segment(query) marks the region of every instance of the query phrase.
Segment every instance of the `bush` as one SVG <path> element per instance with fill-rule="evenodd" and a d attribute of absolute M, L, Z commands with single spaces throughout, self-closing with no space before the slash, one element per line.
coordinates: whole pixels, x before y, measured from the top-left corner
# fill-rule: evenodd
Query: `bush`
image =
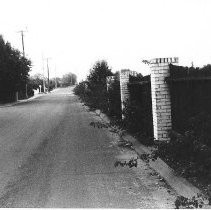
<path fill-rule="evenodd" d="M 21 55 L 20 51 L 17 50 L 11 47 L 11 43 L 6 42 L 6 44 L 2 36 L 0 36 L 0 91 L 0 101 L 7 102 L 14 100 L 14 96 L 16 91 L 20 91 L 24 92 L 26 83 L 27 83 L 28 78 L 28 74 L 30 70 L 31 66 L 31 61 Z"/>
<path fill-rule="evenodd" d="M 181 172 L 184 176 L 191 177 L 197 177 L 201 178 L 204 177 L 207 179 L 211 180 L 211 159 L 210 132 L 211 117 L 202 113 L 194 117 L 189 120 L 189 129 L 182 134 L 180 134 L 174 131 L 170 133 L 171 138 L 170 142 L 162 142 L 158 143 L 158 149 L 156 155 L 164 159 Z"/>
<path fill-rule="evenodd" d="M 145 109 L 146 108 L 141 106 L 135 101 L 130 101 L 128 100 L 125 104 L 125 108 L 123 111 L 123 113 L 125 117 L 123 120 L 123 124 L 126 129 L 137 137 L 140 141 L 146 145 L 150 145 L 154 144 L 153 132 L 152 117 L 149 111 L 148 114 Z"/>
<path fill-rule="evenodd" d="M 106 77 L 108 76 L 112 76 L 113 74 L 106 61 L 100 61 L 96 62 L 92 69 L 91 69 L 86 81 L 83 82 L 76 86 L 74 91 L 76 95 L 80 95 L 79 96 L 90 108 L 95 109 L 99 109 L 103 112 L 106 112 L 108 109 L 108 96 L 106 84 Z"/>
<path fill-rule="evenodd" d="M 120 74 L 116 73 L 114 79 L 114 81 L 109 85 L 108 92 L 108 115 L 116 119 L 120 120 L 122 115 L 121 106 L 121 101 L 120 86 L 119 75 Z"/>
<path fill-rule="evenodd" d="M 79 96 L 82 101 L 87 102 L 88 102 L 89 98 L 89 93 L 90 91 L 88 89 L 88 82 L 84 81 L 82 82 L 81 82 L 75 87 L 73 91 L 74 91 L 75 94 Z"/>
<path fill-rule="evenodd" d="M 150 76 L 148 75 L 144 77 L 141 75 L 137 75 L 136 77 L 132 76 L 130 76 L 130 82 L 128 86 L 130 94 L 130 98 L 125 104 L 125 108 L 123 111 L 123 113 L 125 117 L 123 121 L 125 126 L 131 133 L 136 135 L 141 142 L 148 145 L 152 145 L 154 141 L 153 136 L 153 129 L 152 110 L 151 91 Z"/>

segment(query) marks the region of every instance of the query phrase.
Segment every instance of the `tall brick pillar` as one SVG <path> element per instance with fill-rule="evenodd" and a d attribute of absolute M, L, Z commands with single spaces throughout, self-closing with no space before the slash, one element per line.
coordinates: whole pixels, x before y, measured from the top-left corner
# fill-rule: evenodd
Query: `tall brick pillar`
<path fill-rule="evenodd" d="M 152 103 L 153 122 L 154 134 L 154 138 L 157 140 L 169 141 L 170 140 L 168 132 L 172 127 L 171 111 L 171 107 L 170 92 L 168 85 L 165 81 L 166 77 L 170 76 L 169 64 L 172 63 L 178 63 L 178 58 L 155 58 L 157 59 L 153 59 L 150 61 L 151 75 L 151 81 Z"/>
<path fill-rule="evenodd" d="M 124 107 L 124 102 L 126 102 L 129 98 L 129 93 L 128 86 L 127 86 L 129 82 L 129 80 L 130 70 L 121 70 L 120 73 L 120 85 L 121 101 L 121 105 L 122 111 L 124 110 L 125 106 Z M 122 115 L 122 118 L 124 118 L 124 115 Z"/>

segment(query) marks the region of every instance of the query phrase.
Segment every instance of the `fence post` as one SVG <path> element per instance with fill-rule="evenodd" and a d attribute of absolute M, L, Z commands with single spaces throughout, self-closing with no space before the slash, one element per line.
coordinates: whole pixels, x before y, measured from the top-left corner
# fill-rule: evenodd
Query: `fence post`
<path fill-rule="evenodd" d="M 128 86 L 129 80 L 130 70 L 121 70 L 120 73 L 120 86 L 121 102 L 121 110 L 123 111 L 125 107 L 124 105 L 124 101 L 125 103 L 129 98 L 129 91 Z M 122 113 L 122 119 L 124 119 L 124 115 Z"/>
<path fill-rule="evenodd" d="M 171 108 L 170 91 L 168 85 L 165 81 L 166 77 L 170 76 L 169 64 L 172 63 L 178 63 L 178 58 L 155 58 L 157 59 L 153 59 L 150 61 L 151 77 L 151 83 L 152 103 L 153 123 L 154 137 L 156 140 L 169 141 L 170 139 L 168 132 L 172 127 Z"/>

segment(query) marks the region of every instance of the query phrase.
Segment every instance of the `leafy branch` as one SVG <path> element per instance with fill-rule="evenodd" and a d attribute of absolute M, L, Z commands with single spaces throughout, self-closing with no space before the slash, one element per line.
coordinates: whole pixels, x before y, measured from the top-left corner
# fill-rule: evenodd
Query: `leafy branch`
<path fill-rule="evenodd" d="M 207 198 L 202 198 L 204 197 L 200 194 L 197 194 L 197 196 L 193 196 L 192 198 L 187 198 L 183 196 L 178 196 L 175 202 L 175 205 L 176 209 L 183 208 L 183 209 L 186 208 L 190 209 L 197 208 L 202 208 L 205 203 L 205 199 Z"/>
<path fill-rule="evenodd" d="M 142 60 L 143 63 L 149 65 L 150 65 L 150 61 L 148 60 Z"/>
<path fill-rule="evenodd" d="M 108 128 L 109 126 L 110 125 L 100 122 L 92 122 L 88 125 L 95 127 L 93 128 Z"/>
<path fill-rule="evenodd" d="M 138 164 L 137 159 L 138 161 L 138 157 L 136 158 L 132 158 L 128 161 L 119 161 L 119 160 L 115 162 L 114 166 L 116 167 L 121 166 L 121 167 L 128 166 L 130 167 L 128 168 L 137 167 Z"/>

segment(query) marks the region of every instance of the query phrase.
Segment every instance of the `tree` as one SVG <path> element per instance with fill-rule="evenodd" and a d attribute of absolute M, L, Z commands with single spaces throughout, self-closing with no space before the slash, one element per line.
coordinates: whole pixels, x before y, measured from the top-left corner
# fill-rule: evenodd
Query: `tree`
<path fill-rule="evenodd" d="M 106 77 L 108 76 L 112 76 L 113 74 L 106 61 L 104 60 L 100 61 L 97 61 L 91 70 L 89 76 L 87 77 L 88 87 L 89 91 L 90 89 L 90 96 L 89 96 L 93 103 L 92 103 L 94 107 L 101 109 L 102 111 L 106 111 L 107 109 L 107 94 Z"/>
<path fill-rule="evenodd" d="M 34 91 L 34 89 L 38 89 L 41 84 L 41 90 L 43 93 L 43 78 L 46 84 L 47 78 L 43 77 L 43 75 L 39 73 L 38 73 L 34 75 L 29 77 L 28 82 L 28 86 L 27 90 L 28 96 L 32 96 L 34 93 L 33 89 Z"/>
<path fill-rule="evenodd" d="M 74 74 L 72 73 L 68 73 L 64 75 L 61 80 L 61 85 L 64 87 L 66 87 L 71 85 L 75 85 L 77 81 L 77 76 Z"/>
<path fill-rule="evenodd" d="M 44 76 L 43 75 L 38 73 L 33 76 L 29 77 L 29 82 L 28 82 L 30 86 L 34 89 L 38 89 L 40 85 L 43 86 L 43 78 L 46 82 L 47 79 L 42 77 Z"/>
<path fill-rule="evenodd" d="M 5 42 L 2 36 L 0 34 L 0 100 L 3 101 L 10 101 L 14 99 L 15 92 L 18 91 L 25 89 L 25 84 L 27 83 L 31 66 L 31 61 L 21 55 L 20 51 L 11 47 L 11 45 L 9 42 Z"/>

